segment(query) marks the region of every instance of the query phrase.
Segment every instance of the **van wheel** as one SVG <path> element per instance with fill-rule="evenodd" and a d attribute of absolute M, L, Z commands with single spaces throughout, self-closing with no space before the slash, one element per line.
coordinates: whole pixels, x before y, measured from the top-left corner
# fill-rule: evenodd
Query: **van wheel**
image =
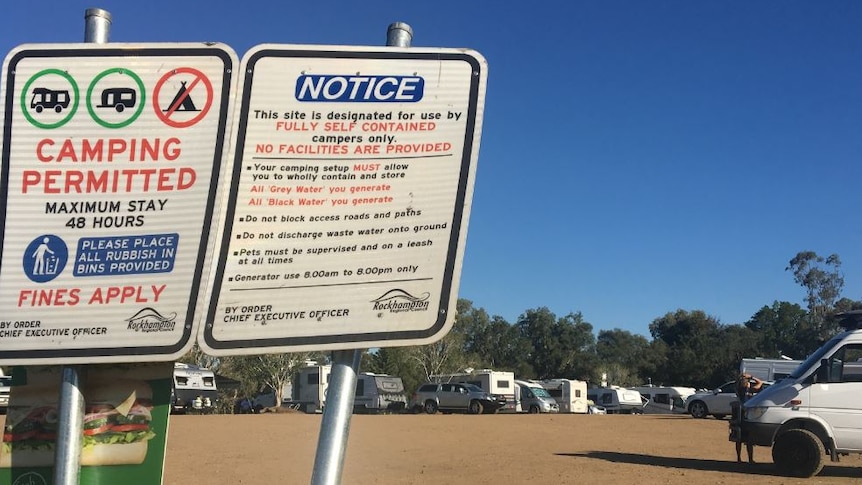
<path fill-rule="evenodd" d="M 807 478 L 818 474 L 823 468 L 823 457 L 825 453 L 824 445 L 814 433 L 804 429 L 792 429 L 778 435 L 772 449 L 773 460 L 780 472 L 788 476 Z"/>
<path fill-rule="evenodd" d="M 438 406 L 436 402 L 431 400 L 429 400 L 425 402 L 424 406 L 424 410 L 426 414 L 434 414 L 438 411 Z"/>
<path fill-rule="evenodd" d="M 38 105 L 35 107 L 35 111 L 38 113 L 41 113 L 43 110 L 44 109 L 42 105 Z"/>
<path fill-rule="evenodd" d="M 54 107 L 56 113 L 61 113 L 63 108 L 59 105 L 58 105 Z"/>
<path fill-rule="evenodd" d="M 483 408 L 482 404 L 478 401 L 475 401 L 475 400 L 470 402 L 468 409 L 468 413 L 471 414 L 480 414 L 483 412 Z"/>
<path fill-rule="evenodd" d="M 537 405 L 531 405 L 529 409 L 529 413 L 532 414 L 538 414 L 540 411 Z"/>
<path fill-rule="evenodd" d="M 708 409 L 705 403 L 701 401 L 695 401 L 689 405 L 689 413 L 695 418 L 701 419 L 705 418 L 708 414 Z"/>

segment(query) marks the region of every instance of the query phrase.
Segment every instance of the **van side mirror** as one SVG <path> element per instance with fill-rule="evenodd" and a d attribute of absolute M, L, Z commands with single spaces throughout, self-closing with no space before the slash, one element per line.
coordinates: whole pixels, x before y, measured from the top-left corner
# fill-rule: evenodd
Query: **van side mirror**
<path fill-rule="evenodd" d="M 822 383 L 826 383 L 831 382 L 831 367 L 827 358 L 820 361 L 820 366 L 817 371 L 816 376 L 816 382 Z"/>

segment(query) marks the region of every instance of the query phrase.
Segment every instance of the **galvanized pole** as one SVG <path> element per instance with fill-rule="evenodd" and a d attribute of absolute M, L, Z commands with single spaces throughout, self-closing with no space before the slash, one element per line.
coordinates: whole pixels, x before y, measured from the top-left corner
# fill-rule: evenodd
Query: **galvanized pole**
<path fill-rule="evenodd" d="M 112 17 L 110 13 L 104 10 L 97 8 L 90 8 L 85 11 L 85 42 L 90 43 L 108 43 L 110 30 L 112 21 Z"/>
<path fill-rule="evenodd" d="M 53 479 L 53 485 L 77 485 L 79 482 L 84 410 L 84 398 L 81 390 L 86 369 L 82 366 L 61 366 L 61 375 L 60 398 L 58 405 L 58 429 L 54 457 L 55 463 Z M 85 43 L 108 43 L 111 22 L 111 14 L 103 9 L 91 8 L 85 11 Z"/>
<path fill-rule="evenodd" d="M 356 350 L 333 351 L 331 376 L 321 426 L 311 482 L 312 485 L 340 485 L 354 401 L 357 377 L 362 351 Z M 405 23 L 397 22 L 389 25 L 387 33 L 387 46 L 410 47 L 413 34 L 411 27 Z"/>

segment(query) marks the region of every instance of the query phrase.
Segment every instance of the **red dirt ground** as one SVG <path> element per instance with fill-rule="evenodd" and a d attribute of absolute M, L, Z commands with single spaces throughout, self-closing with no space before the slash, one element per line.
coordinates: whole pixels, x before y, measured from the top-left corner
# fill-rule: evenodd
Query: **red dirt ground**
<path fill-rule="evenodd" d="M 437 415 L 353 415 L 342 478 L 342 484 L 542 484 L 597 483 L 618 485 L 633 484 L 738 484 L 744 482 L 760 485 L 818 484 L 862 484 L 862 455 L 844 456 L 839 464 L 828 462 L 819 476 L 807 480 L 776 476 L 769 448 L 755 448 L 755 465 L 735 463 L 734 443 L 727 441 L 728 422 L 712 419 L 697 420 L 688 416 L 628 415 Z M 171 416 L 164 479 L 165 485 L 208 484 L 310 484 L 322 416 L 292 413 L 254 415 Z"/>

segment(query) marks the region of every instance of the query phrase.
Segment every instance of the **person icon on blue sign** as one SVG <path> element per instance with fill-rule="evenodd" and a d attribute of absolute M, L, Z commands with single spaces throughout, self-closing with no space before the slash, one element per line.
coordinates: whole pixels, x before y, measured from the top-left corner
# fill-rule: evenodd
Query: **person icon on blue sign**
<path fill-rule="evenodd" d="M 26 249 L 23 260 L 23 268 L 29 279 L 35 282 L 40 283 L 51 281 L 61 273 L 67 262 L 68 256 L 68 250 L 63 240 L 56 236 L 52 235 L 43 235 L 33 239 Z"/>

